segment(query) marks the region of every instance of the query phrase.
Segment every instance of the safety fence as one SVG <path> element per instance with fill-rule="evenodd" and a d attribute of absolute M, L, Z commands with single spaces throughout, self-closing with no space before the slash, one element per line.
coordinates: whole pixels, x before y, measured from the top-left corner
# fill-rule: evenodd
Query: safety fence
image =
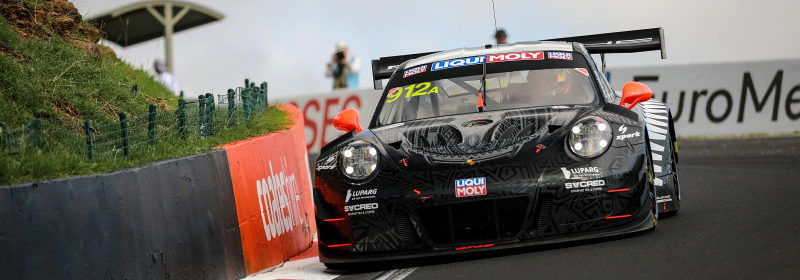
<path fill-rule="evenodd" d="M 0 155 L 12 156 L 49 146 L 83 155 L 92 161 L 100 159 L 114 159 L 126 157 L 134 150 L 146 146 L 151 146 L 160 141 L 179 141 L 191 135 L 208 136 L 216 135 L 245 123 L 256 115 L 265 111 L 267 107 L 267 83 L 263 82 L 258 86 L 245 78 L 245 86 L 227 90 L 227 94 L 217 94 L 216 103 L 214 94 L 208 93 L 198 96 L 197 100 L 188 101 L 183 99 L 179 100 L 177 110 L 164 110 L 150 103 L 148 114 L 130 116 L 123 112 L 118 112 L 119 122 L 95 123 L 90 119 L 79 121 L 69 121 L 58 119 L 33 119 L 25 126 L 7 129 L 5 124 L 0 121 Z"/>

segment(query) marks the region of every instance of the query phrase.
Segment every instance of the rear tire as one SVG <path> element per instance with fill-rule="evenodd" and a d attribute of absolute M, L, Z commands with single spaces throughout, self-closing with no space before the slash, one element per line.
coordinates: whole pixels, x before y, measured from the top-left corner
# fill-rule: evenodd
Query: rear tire
<path fill-rule="evenodd" d="M 646 128 L 644 131 L 646 152 L 648 179 L 647 183 L 648 183 L 650 189 L 649 193 L 650 197 L 653 207 L 651 210 L 653 212 L 653 216 L 656 221 L 658 220 L 658 214 L 657 195 L 655 186 L 653 181 L 655 177 L 653 159 L 652 161 L 652 156 L 649 137 Z"/>

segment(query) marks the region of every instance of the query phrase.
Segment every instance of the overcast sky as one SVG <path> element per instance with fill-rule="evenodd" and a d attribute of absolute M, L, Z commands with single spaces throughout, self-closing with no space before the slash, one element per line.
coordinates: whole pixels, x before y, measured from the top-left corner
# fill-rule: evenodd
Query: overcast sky
<path fill-rule="evenodd" d="M 370 59 L 382 56 L 479 46 L 493 42 L 494 25 L 491 0 L 459 0 L 443 1 L 421 0 L 387 1 L 316 1 L 295 0 L 289 1 L 193 0 L 226 15 L 223 20 L 178 33 L 174 37 L 175 74 L 180 78 L 188 95 L 193 96 L 206 92 L 223 93 L 227 88 L 241 85 L 244 77 L 270 82 L 270 95 L 285 96 L 329 91 L 332 82 L 323 76 L 326 62 L 330 60 L 336 41 L 346 41 L 350 46 L 350 51 L 361 58 L 360 86 L 371 87 Z M 697 0 L 575 0 L 569 1 L 495 0 L 498 27 L 507 29 L 510 42 L 589 34 L 664 26 L 667 45 L 668 60 L 660 60 L 656 52 L 628 55 L 608 56 L 608 66 L 638 66 L 800 58 L 800 34 L 797 30 L 800 0 L 729 0 L 725 1 Z M 150 71 L 153 59 L 164 57 L 164 39 L 156 39 L 125 48 L 108 43 L 123 60 Z M 136 1 L 124 0 L 71 0 L 86 18 Z"/>

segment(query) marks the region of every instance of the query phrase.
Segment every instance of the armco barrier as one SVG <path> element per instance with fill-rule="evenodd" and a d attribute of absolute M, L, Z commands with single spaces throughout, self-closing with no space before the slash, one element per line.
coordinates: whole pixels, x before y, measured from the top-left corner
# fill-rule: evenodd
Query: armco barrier
<path fill-rule="evenodd" d="M 0 279 L 151 279 L 184 278 L 238 279 L 244 276 L 240 238 L 227 162 L 223 149 L 204 154 L 160 162 L 149 166 L 125 170 L 109 174 L 76 177 L 0 188 Z"/>
<path fill-rule="evenodd" d="M 295 123 L 289 130 L 237 142 L 204 154 L 159 162 L 148 166 L 99 175 L 84 176 L 12 186 L 0 186 L 0 279 L 238 279 L 278 264 L 311 246 L 314 233 L 313 210 L 302 114 L 296 107 L 287 105 L 282 108 L 289 111 Z"/>
<path fill-rule="evenodd" d="M 295 125 L 288 130 L 222 146 L 227 152 L 241 235 L 245 266 L 248 275 L 279 264 L 311 246 L 314 230 L 313 207 L 311 197 L 310 177 L 307 161 L 302 113 L 295 106 L 288 105 L 281 107 L 290 113 Z"/>

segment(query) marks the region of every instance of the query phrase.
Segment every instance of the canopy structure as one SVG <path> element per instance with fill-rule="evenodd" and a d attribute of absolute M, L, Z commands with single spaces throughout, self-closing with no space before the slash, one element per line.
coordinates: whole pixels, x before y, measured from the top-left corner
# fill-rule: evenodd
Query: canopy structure
<path fill-rule="evenodd" d="M 166 63 L 169 71 L 173 72 L 172 53 L 172 34 L 178 32 L 212 22 L 223 19 L 224 15 L 209 8 L 196 4 L 183 1 L 163 0 L 159 1 L 146 1 L 134 3 L 97 16 L 88 20 L 106 33 L 106 39 L 124 47 L 136 44 L 163 36 L 165 37 L 165 49 Z"/>

